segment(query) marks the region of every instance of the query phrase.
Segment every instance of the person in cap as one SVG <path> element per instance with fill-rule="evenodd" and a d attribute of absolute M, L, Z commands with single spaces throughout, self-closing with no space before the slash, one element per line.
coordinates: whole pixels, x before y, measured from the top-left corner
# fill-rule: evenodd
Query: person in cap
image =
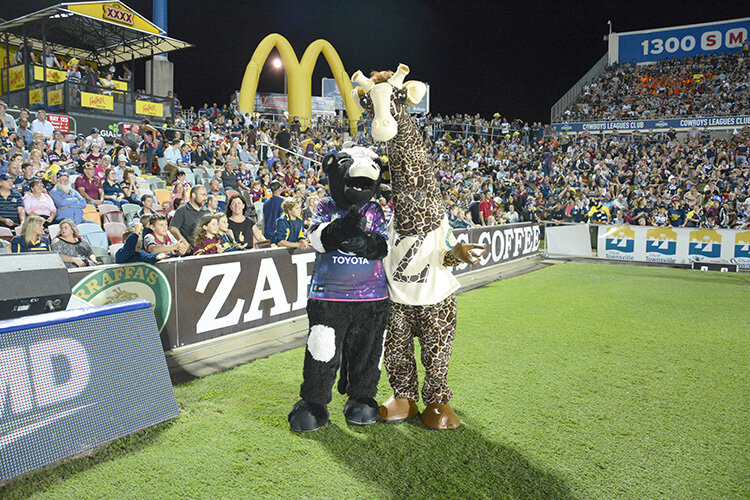
<path fill-rule="evenodd" d="M 57 220 L 69 219 L 78 224 L 83 223 L 83 210 L 86 206 L 87 202 L 79 192 L 75 190 L 71 184 L 68 173 L 63 171 L 57 174 L 57 182 L 54 187 L 48 192 L 57 209 Z"/>
<path fill-rule="evenodd" d="M 88 149 L 94 145 L 98 145 L 101 151 L 105 149 L 106 145 L 104 138 L 100 136 L 98 128 L 92 128 L 89 136 L 86 137 L 85 143 Z"/>

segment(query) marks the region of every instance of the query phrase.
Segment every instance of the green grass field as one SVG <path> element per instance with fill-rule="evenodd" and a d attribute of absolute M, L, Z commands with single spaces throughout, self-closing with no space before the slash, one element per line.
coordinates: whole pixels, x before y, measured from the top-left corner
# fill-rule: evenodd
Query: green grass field
<path fill-rule="evenodd" d="M 302 348 L 176 387 L 182 417 L 101 448 L 87 456 L 25 476 L 0 490 L 0 498 L 414 498 L 747 498 L 750 494 L 750 341 L 750 276 L 606 265 L 562 264 L 465 293 L 459 297 L 459 325 L 449 379 L 455 394 L 452 403 L 464 425 L 454 432 L 428 431 L 420 422 L 348 428 L 341 413 L 344 397 L 334 394 L 331 423 L 317 432 L 298 436 L 289 431 L 285 416 L 297 398 L 303 354 Z M 391 394 L 384 374 L 380 388 L 380 401 Z"/>

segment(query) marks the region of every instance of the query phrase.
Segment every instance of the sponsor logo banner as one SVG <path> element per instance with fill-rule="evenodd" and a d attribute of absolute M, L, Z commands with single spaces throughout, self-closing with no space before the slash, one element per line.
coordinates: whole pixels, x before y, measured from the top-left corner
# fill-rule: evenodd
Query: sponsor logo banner
<path fill-rule="evenodd" d="M 111 95 L 107 95 L 84 92 L 81 92 L 81 105 L 85 107 L 108 110 L 113 110 L 113 98 Z"/>
<path fill-rule="evenodd" d="M 9 68 L 9 87 L 10 91 L 19 90 L 25 88 L 25 73 L 23 65 L 17 65 Z"/>
<path fill-rule="evenodd" d="M 750 231 L 743 231 L 724 229 L 710 229 L 633 226 L 598 226 L 598 257 L 607 259 L 687 264 L 694 262 L 727 263 L 736 264 L 742 267 L 750 267 Z"/>
<path fill-rule="evenodd" d="M 63 97 L 63 89 L 57 89 L 55 90 L 48 90 L 48 106 L 57 106 L 62 105 Z"/>
<path fill-rule="evenodd" d="M 640 63 L 710 54 L 721 54 L 739 51 L 747 39 L 750 31 L 750 18 L 744 18 L 699 25 L 675 27 L 626 33 L 614 33 L 610 35 L 610 60 L 622 63 Z"/>
<path fill-rule="evenodd" d="M 139 114 L 148 115 L 152 116 L 163 117 L 163 104 L 159 103 L 147 102 L 149 101 L 136 100 L 136 113 Z"/>
<path fill-rule="evenodd" d="M 270 249 L 227 253 L 220 255 L 190 257 L 165 261 L 156 265 L 138 264 L 104 268 L 92 273 L 85 270 L 70 270 L 69 275 L 74 295 L 97 304 L 112 303 L 136 298 L 148 300 L 154 305 L 165 351 L 178 347 L 304 315 L 316 252 L 293 252 L 283 249 Z M 488 250 L 477 266 L 460 265 L 453 269 L 458 274 L 538 253 L 541 230 L 538 224 L 525 223 L 454 231 L 457 241 L 487 245 Z"/>
<path fill-rule="evenodd" d="M 127 91 L 128 89 L 128 82 L 125 81 L 112 79 L 111 81 L 115 84 L 114 85 L 115 89 L 122 91 Z M 100 83 L 101 82 L 105 82 L 105 78 L 99 78 Z"/>
<path fill-rule="evenodd" d="M 727 127 L 736 127 L 740 128 L 750 124 L 750 115 L 742 116 L 727 116 L 711 117 L 646 120 L 624 120 L 600 122 L 552 123 L 551 128 L 557 132 L 581 132 L 586 131 L 599 132 L 635 130 L 648 130 L 652 131 L 667 130 L 672 127 L 676 129 L 682 129 L 694 127 L 709 129 Z"/>
<path fill-rule="evenodd" d="M 29 99 L 30 105 L 41 104 L 43 103 L 43 92 L 42 88 L 36 88 L 29 91 Z"/>
<path fill-rule="evenodd" d="M 47 67 L 47 77 L 46 81 L 52 83 L 57 83 L 64 82 L 67 77 L 67 72 L 51 68 Z M 40 81 L 44 81 L 44 68 L 38 65 L 34 65 L 34 72 L 35 80 Z"/>
<path fill-rule="evenodd" d="M 147 300 L 153 305 L 159 331 L 163 330 L 172 306 L 172 295 L 168 279 L 162 271 L 156 267 L 148 264 L 140 263 L 106 268 L 88 274 L 73 287 L 72 293 L 78 297 L 94 305 L 103 305 L 124 302 L 138 299 Z"/>
<path fill-rule="evenodd" d="M 52 114 L 48 114 L 48 119 L 52 124 L 54 128 L 59 130 L 64 133 L 71 133 L 71 129 L 70 124 L 71 124 L 70 117 L 63 115 Z"/>
<path fill-rule="evenodd" d="M 103 18 L 119 22 L 127 25 L 134 26 L 134 13 L 127 10 L 118 4 L 112 5 L 102 5 L 103 11 Z"/>
<path fill-rule="evenodd" d="M 107 307 L 45 314 L 7 321 L 0 321 L 0 482 L 178 416 L 178 410 L 151 307 L 143 301 Z"/>

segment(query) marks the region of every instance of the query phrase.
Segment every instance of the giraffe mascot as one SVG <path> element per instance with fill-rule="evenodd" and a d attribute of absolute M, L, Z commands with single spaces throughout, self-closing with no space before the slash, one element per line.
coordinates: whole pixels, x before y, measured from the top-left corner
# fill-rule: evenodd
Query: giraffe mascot
<path fill-rule="evenodd" d="M 426 371 L 421 395 L 426 406 L 420 417 L 427 427 L 438 430 L 455 429 L 461 424 L 449 404 L 452 394 L 447 384 L 447 373 L 456 327 L 456 292 L 460 285 L 449 268 L 464 262 L 476 265 L 485 246 L 459 243 L 452 236 L 436 175 L 436 170 L 429 157 L 429 150 L 416 123 L 409 115 L 408 105 L 419 103 L 426 92 L 425 83 L 415 81 L 403 82 L 410 69 L 401 63 L 394 75 L 391 71 L 373 72 L 368 79 L 358 70 L 351 79 L 361 86 L 353 90 L 355 101 L 372 116 L 372 137 L 377 142 L 386 142 L 388 151 L 394 207 L 393 219 L 389 228 L 389 252 L 384 262 L 392 306 L 384 348 L 384 362 L 394 394 L 380 408 L 381 420 L 388 423 L 400 422 L 418 416 L 418 382 L 413 337 L 418 337 L 421 347 L 421 358 Z"/>

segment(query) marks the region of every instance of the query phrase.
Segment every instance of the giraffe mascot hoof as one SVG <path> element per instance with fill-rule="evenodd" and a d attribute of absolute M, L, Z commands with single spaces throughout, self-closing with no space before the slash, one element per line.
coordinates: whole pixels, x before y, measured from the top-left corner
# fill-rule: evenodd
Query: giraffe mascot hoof
<path fill-rule="evenodd" d="M 307 340 L 300 393 L 301 400 L 294 405 L 288 417 L 291 430 L 298 432 L 315 431 L 329 421 L 327 406 L 332 398 L 332 388 L 339 371 L 338 391 L 349 396 L 343 410 L 346 421 L 353 425 L 370 425 L 379 421 L 378 403 L 374 400 L 381 372 L 384 337 L 390 310 L 386 279 L 382 261 L 388 250 L 385 217 L 380 206 L 370 200 L 378 194 L 381 170 L 380 160 L 374 152 L 362 147 L 352 147 L 324 157 L 323 168 L 328 178 L 331 195 L 320 201 L 313 215 L 309 236 L 316 256 L 306 310 L 310 327 Z"/>
<path fill-rule="evenodd" d="M 387 143 L 394 208 L 392 221 L 389 227 L 389 250 L 384 262 L 392 306 L 384 349 L 384 363 L 394 395 L 380 409 L 382 420 L 396 423 L 415 416 L 419 397 L 417 373 L 413 337 L 419 338 L 425 372 L 421 396 L 426 407 L 422 414 L 422 422 L 429 428 L 439 430 L 457 429 L 460 425 L 459 419 L 448 403 L 453 395 L 447 384 L 447 374 L 456 328 L 456 292 L 460 286 L 449 268 L 464 262 L 475 265 L 484 250 L 483 246 L 458 243 L 453 237 L 437 180 L 436 169 L 430 160 L 429 149 L 416 123 L 409 113 L 408 106 L 417 104 L 425 96 L 426 86 L 420 81 L 403 81 L 410 69 L 402 63 L 395 73 L 391 71 L 373 72 L 369 79 L 358 70 L 351 79 L 360 86 L 353 91 L 354 100 L 372 116 L 372 137 L 376 142 Z"/>

